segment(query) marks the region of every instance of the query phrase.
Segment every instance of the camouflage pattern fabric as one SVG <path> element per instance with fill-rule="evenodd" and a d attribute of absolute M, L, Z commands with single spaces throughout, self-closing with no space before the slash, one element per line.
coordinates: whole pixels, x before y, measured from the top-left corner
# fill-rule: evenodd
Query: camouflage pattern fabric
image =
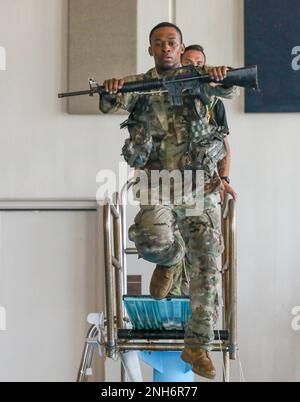
<path fill-rule="evenodd" d="M 223 243 L 219 221 L 218 211 L 219 193 L 212 193 L 205 196 L 205 202 L 203 214 L 195 217 L 186 216 L 186 209 L 169 205 L 142 206 L 135 219 L 135 223 L 129 229 L 129 239 L 134 241 L 140 257 L 150 262 L 169 267 L 176 266 L 173 285 L 170 295 L 188 294 L 191 300 L 192 314 L 186 326 L 185 335 L 185 343 L 191 347 L 201 347 L 209 350 L 214 337 L 214 328 L 218 315 L 218 291 L 221 276 L 217 264 L 217 259 L 223 251 Z M 185 270 L 181 269 L 185 264 Z"/>
<path fill-rule="evenodd" d="M 130 93 L 114 95 L 100 95 L 100 110 L 105 113 L 113 112 L 121 108 L 128 111 L 130 115 L 126 121 L 121 124 L 121 128 L 128 128 L 130 136 L 125 142 L 122 153 L 126 161 L 131 167 L 142 168 L 146 171 L 155 169 L 171 171 L 175 169 L 204 169 L 206 184 L 210 183 L 215 174 L 217 162 L 225 157 L 226 153 L 224 139 L 229 130 L 224 127 L 219 127 L 209 124 L 209 111 L 216 97 L 233 98 L 237 96 L 239 92 L 237 87 L 224 88 L 220 86 L 213 87 L 205 83 L 202 87 L 203 96 L 209 100 L 210 104 L 205 104 L 196 96 L 183 92 L 183 106 L 171 106 L 167 93 L 160 93 L 144 94 Z M 158 74 L 154 68 L 144 74 L 132 76 L 125 78 L 125 82 L 140 81 L 158 78 Z M 175 70 L 172 75 L 182 74 L 182 71 Z M 206 73 L 202 68 L 198 68 L 200 73 Z"/>
<path fill-rule="evenodd" d="M 187 93 L 183 94 L 183 106 L 171 106 L 166 93 L 149 95 L 134 93 L 112 95 L 104 94 L 100 96 L 100 110 L 105 113 L 114 112 L 121 108 L 129 112 L 131 116 L 121 125 L 128 128 L 130 136 L 125 142 L 122 152 L 125 159 L 131 167 L 144 170 L 148 175 L 153 170 L 182 171 L 189 169 L 193 171 L 200 169 L 205 172 L 205 207 L 201 216 L 186 216 L 186 209 L 179 205 L 159 203 L 155 205 L 141 205 L 141 209 L 135 219 L 135 224 L 129 228 L 129 238 L 134 241 L 140 257 L 148 261 L 168 267 L 177 266 L 172 294 L 189 291 L 192 308 L 192 315 L 186 327 L 185 341 L 188 346 L 200 346 L 208 349 L 214 337 L 213 329 L 217 316 L 219 273 L 216 260 L 223 250 L 223 244 L 218 221 L 217 206 L 218 192 L 221 187 L 221 181 L 217 172 L 217 161 L 225 156 L 224 138 L 228 132 L 227 128 L 209 125 L 209 111 L 216 97 L 233 98 L 239 94 L 238 88 L 234 87 L 225 88 L 221 86 L 213 87 L 205 83 L 202 88 L 204 97 L 211 103 L 206 104 L 200 99 Z M 125 78 L 125 82 L 145 80 L 159 78 L 156 70 L 152 69 L 146 73 Z M 198 68 L 200 73 L 206 73 L 205 69 Z M 176 70 L 173 74 L 180 74 Z M 151 179 L 148 186 L 151 188 Z M 183 265 L 186 269 L 182 270 Z"/>

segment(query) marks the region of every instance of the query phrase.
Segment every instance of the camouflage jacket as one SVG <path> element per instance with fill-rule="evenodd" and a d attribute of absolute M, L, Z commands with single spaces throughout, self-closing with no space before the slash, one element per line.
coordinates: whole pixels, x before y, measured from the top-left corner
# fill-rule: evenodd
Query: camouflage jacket
<path fill-rule="evenodd" d="M 227 128 L 214 126 L 209 124 L 209 111 L 217 96 L 230 99 L 239 95 L 238 87 L 225 88 L 221 86 L 212 87 L 208 84 L 204 84 L 201 90 L 210 103 L 204 104 L 199 98 L 188 93 L 183 93 L 183 105 L 174 107 L 170 104 L 167 93 L 140 94 L 136 93 L 130 93 L 114 95 L 101 95 L 100 100 L 100 109 L 103 113 L 114 112 L 120 109 L 128 111 L 131 115 L 121 126 L 121 128 L 127 127 L 131 136 L 125 141 L 122 154 L 130 166 L 146 170 L 165 170 L 172 171 L 176 169 L 203 169 L 205 173 L 205 182 L 210 183 L 217 180 L 216 176 L 217 162 L 225 157 L 226 153 L 224 143 L 224 138 L 228 132 Z M 153 79 L 159 77 L 155 68 L 143 74 L 126 77 L 125 82 Z M 174 70 L 172 74 L 182 74 L 182 71 Z M 199 73 L 205 73 L 204 69 L 198 68 Z"/>

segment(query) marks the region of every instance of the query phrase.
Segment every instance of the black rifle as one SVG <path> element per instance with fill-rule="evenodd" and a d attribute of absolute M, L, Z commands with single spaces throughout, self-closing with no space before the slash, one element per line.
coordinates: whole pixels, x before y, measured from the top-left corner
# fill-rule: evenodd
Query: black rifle
<path fill-rule="evenodd" d="M 134 92 L 143 93 L 151 91 L 168 91 L 170 102 L 173 106 L 178 106 L 182 105 L 182 92 L 188 90 L 190 94 L 201 96 L 201 86 L 206 83 L 216 82 L 208 74 L 202 75 L 192 66 L 188 66 L 180 69 L 189 70 L 189 74 L 182 74 L 175 76 L 166 76 L 162 78 L 124 83 L 123 87 L 118 91 L 121 93 L 125 93 Z M 251 66 L 249 67 L 230 69 L 227 73 L 227 77 L 221 81 L 217 81 L 217 83 L 226 86 L 236 86 L 258 90 L 257 66 Z M 59 98 L 86 95 L 92 96 L 95 94 L 99 94 L 106 93 L 104 86 L 101 86 L 92 79 L 89 79 L 90 89 L 82 91 L 57 94 Z"/>

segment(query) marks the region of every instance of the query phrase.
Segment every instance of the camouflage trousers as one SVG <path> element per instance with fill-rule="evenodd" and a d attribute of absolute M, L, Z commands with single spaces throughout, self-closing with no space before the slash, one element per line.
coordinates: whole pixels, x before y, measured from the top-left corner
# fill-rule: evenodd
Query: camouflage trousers
<path fill-rule="evenodd" d="M 200 347 L 209 350 L 214 337 L 214 329 L 218 316 L 218 300 L 221 275 L 218 268 L 217 259 L 223 251 L 223 241 L 220 226 L 218 210 L 219 192 L 204 195 L 204 209 L 202 214 L 198 216 L 186 216 L 186 209 L 173 205 L 152 205 L 142 206 L 135 219 L 135 223 L 129 229 L 129 239 L 135 242 L 139 256 L 148 261 L 167 267 L 176 267 L 173 285 L 170 295 L 189 295 L 191 302 L 192 314 L 186 325 L 185 332 L 185 344 L 191 347 Z"/>

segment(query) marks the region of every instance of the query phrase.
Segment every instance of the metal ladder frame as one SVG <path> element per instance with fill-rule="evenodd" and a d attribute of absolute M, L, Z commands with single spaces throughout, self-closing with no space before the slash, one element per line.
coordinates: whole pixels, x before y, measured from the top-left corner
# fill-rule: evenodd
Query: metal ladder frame
<path fill-rule="evenodd" d="M 91 372 L 93 354 L 95 347 L 101 347 L 106 356 L 110 358 L 115 358 L 117 354 L 130 350 L 167 351 L 178 351 L 184 349 L 184 341 L 178 340 L 172 342 L 147 340 L 139 341 L 118 339 L 118 329 L 126 329 L 128 321 L 122 299 L 123 294 L 127 293 L 127 255 L 137 254 L 137 250 L 133 248 L 127 248 L 126 197 L 130 188 L 137 182 L 134 177 L 124 185 L 120 194 L 115 193 L 113 202 L 106 198 L 103 208 L 104 249 L 105 253 L 105 281 L 106 319 L 102 324 L 102 329 L 97 325 L 93 324 L 88 332 L 83 352 L 77 379 L 78 382 L 86 382 Z M 235 200 L 226 198 L 221 211 L 221 222 L 225 248 L 222 257 L 222 289 L 224 302 L 222 323 L 224 331 L 228 331 L 228 341 L 221 340 L 212 344 L 212 351 L 221 351 L 223 355 L 224 370 L 223 377 L 223 382 L 229 382 L 229 360 L 237 360 L 237 273 L 236 236 Z M 126 382 L 126 375 L 122 364 L 121 367 L 121 382 Z M 102 334 L 106 327 L 105 335 Z"/>

